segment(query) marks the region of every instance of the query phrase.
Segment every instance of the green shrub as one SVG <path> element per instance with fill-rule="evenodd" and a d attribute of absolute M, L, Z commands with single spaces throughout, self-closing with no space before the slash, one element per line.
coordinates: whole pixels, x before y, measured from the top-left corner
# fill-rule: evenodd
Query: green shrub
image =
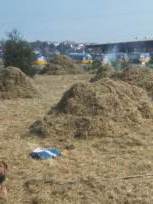
<path fill-rule="evenodd" d="M 92 73 L 96 73 L 97 71 L 97 69 L 98 71 L 101 66 L 102 65 L 100 61 L 98 60 L 94 60 L 92 64 L 88 66 L 88 70 L 92 72 Z"/>
<path fill-rule="evenodd" d="M 3 46 L 4 52 L 3 59 L 5 67 L 12 66 L 18 67 L 19 68 L 25 73 L 28 75 L 32 76 L 33 74 L 32 64 L 34 57 L 34 55 L 31 47 L 29 43 L 21 38 L 19 33 L 15 30 L 12 31 L 12 32 L 8 34 L 8 39 L 4 42 Z"/>

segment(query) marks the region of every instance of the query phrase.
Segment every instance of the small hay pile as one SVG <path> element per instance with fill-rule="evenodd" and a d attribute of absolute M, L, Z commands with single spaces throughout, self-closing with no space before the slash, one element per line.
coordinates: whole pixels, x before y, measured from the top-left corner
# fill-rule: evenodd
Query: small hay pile
<path fill-rule="evenodd" d="M 66 56 L 62 55 L 58 55 L 60 56 L 55 56 L 46 67 L 45 67 L 41 73 L 44 74 L 53 75 L 57 75 L 74 74 L 80 74 L 84 71 L 80 69 L 82 68 L 80 67 L 72 61 L 74 60 L 72 60 Z"/>
<path fill-rule="evenodd" d="M 107 136 L 121 136 L 125 134 L 130 130 L 138 126 L 146 119 L 153 119 L 153 107 L 146 93 L 143 89 L 137 87 L 121 81 L 116 81 L 106 78 L 93 83 L 87 84 L 79 83 L 72 86 L 64 95 L 57 105 L 51 109 L 47 115 L 41 121 L 37 121 L 31 125 L 30 129 L 31 133 L 36 135 L 40 137 L 45 137 L 50 136 L 53 142 L 56 137 L 58 141 L 62 139 L 67 142 L 74 138 L 88 138 Z"/>
<path fill-rule="evenodd" d="M 107 64 L 105 65 L 101 65 L 99 69 L 97 71 L 96 75 L 92 78 L 91 78 L 90 82 L 94 82 L 107 77 L 112 77 L 112 76 L 114 73 L 115 72 L 114 69 L 111 65 Z"/>
<path fill-rule="evenodd" d="M 31 80 L 19 69 L 15 67 L 8 67 L 0 70 L 0 99 L 5 99 L 22 98 L 31 98 L 37 95 L 37 91 L 33 85 Z"/>
<path fill-rule="evenodd" d="M 124 70 L 123 71 L 120 75 L 119 78 L 120 79 L 131 84 L 141 87 L 147 91 L 148 95 L 152 97 L 153 99 L 153 70 L 149 68 L 145 67 L 130 67 L 132 68 L 128 68 Z"/>

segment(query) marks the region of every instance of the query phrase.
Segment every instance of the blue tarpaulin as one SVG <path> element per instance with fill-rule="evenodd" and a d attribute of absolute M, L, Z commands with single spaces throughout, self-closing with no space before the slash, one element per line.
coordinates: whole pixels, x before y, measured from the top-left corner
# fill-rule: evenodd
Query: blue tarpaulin
<path fill-rule="evenodd" d="M 55 157 L 61 156 L 61 151 L 59 149 L 53 148 L 38 148 L 36 149 L 30 154 L 32 158 L 37 159 L 43 160 L 57 158 Z"/>

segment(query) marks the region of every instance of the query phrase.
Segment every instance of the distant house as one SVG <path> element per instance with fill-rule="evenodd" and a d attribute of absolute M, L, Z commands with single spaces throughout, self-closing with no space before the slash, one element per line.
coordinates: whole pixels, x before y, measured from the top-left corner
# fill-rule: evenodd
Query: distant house
<path fill-rule="evenodd" d="M 33 64 L 38 65 L 47 65 L 48 63 L 46 57 L 45 57 L 42 55 L 41 54 L 39 51 L 35 50 L 34 52 L 35 56 L 35 60 L 34 60 Z"/>
<path fill-rule="evenodd" d="M 69 53 L 69 57 L 71 58 L 77 62 L 84 64 L 88 64 L 92 63 L 92 56 L 88 53 Z"/>

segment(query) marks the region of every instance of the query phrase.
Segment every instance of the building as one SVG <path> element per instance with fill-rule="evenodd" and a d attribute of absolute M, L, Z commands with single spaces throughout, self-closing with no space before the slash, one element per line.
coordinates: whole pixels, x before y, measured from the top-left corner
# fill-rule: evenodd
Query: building
<path fill-rule="evenodd" d="M 92 62 L 92 56 L 88 53 L 69 53 L 69 55 L 68 56 L 75 61 L 79 63 L 86 64 L 91 64 Z"/>
<path fill-rule="evenodd" d="M 128 61 L 132 63 L 139 63 L 144 64 L 150 61 L 151 57 L 153 57 L 153 40 L 146 40 L 144 41 L 123 42 L 116 43 L 96 44 L 90 44 L 86 46 L 86 52 L 88 52 L 92 55 L 94 60 L 98 60 L 97 59 L 103 62 L 107 59 L 106 61 L 112 62 L 119 61 Z"/>
<path fill-rule="evenodd" d="M 92 44 L 86 45 L 86 50 L 94 53 L 110 53 L 114 52 L 129 53 L 137 52 L 144 53 L 151 53 L 149 54 L 153 55 L 153 40 L 146 40 L 144 41 L 123 42 L 115 43 L 97 44 Z"/>
<path fill-rule="evenodd" d="M 35 56 L 35 60 L 34 60 L 33 64 L 38 65 L 47 65 L 48 62 L 47 61 L 46 57 L 42 55 L 39 51 L 35 50 L 34 52 Z"/>

